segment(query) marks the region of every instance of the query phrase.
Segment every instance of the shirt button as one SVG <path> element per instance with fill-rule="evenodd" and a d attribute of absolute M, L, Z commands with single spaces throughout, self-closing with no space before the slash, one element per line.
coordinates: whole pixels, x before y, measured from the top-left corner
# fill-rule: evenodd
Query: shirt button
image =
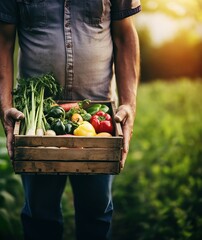
<path fill-rule="evenodd" d="M 72 70 L 73 68 L 73 66 L 72 65 L 68 65 L 68 70 Z"/>
<path fill-rule="evenodd" d="M 67 48 L 71 48 L 72 44 L 71 46 L 71 43 L 67 43 L 66 46 Z"/>

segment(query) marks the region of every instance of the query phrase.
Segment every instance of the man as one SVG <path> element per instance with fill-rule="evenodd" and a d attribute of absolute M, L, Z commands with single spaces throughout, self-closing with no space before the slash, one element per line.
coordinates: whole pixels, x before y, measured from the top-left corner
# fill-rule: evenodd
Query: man
<path fill-rule="evenodd" d="M 88 98 L 92 100 L 114 100 L 116 91 L 112 84 L 113 70 L 114 65 L 119 104 L 115 120 L 122 123 L 124 138 L 124 146 L 121 164 L 123 169 L 127 155 L 134 122 L 136 105 L 136 96 L 139 74 L 139 45 L 133 19 L 133 15 L 140 11 L 140 0 L 134 0 L 55 0 L 11 0 L 7 1 L 0 1 L 0 100 L 1 118 L 7 137 L 7 147 L 11 159 L 13 155 L 13 125 L 15 120 L 23 118 L 23 114 L 12 107 L 13 69 L 13 59 L 16 31 L 18 35 L 20 49 L 19 56 L 19 77 L 28 77 L 49 72 L 53 72 L 57 79 L 64 88 L 64 99 L 76 100 Z M 41 176 L 23 175 L 22 180 L 25 193 L 25 202 L 21 216 L 25 239 L 55 239 L 62 239 L 63 226 L 60 204 L 61 198 L 66 182 L 66 176 Z M 98 240 L 109 239 L 110 229 L 113 209 L 111 193 L 112 176 L 108 175 L 86 176 L 73 176 L 69 176 L 74 195 L 76 230 L 77 239 Z"/>

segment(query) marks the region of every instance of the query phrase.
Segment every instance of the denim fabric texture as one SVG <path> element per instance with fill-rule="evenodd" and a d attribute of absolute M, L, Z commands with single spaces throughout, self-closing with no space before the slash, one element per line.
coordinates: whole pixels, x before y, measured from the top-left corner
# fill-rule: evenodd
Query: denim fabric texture
<path fill-rule="evenodd" d="M 53 240 L 62 240 L 63 227 L 68 228 L 68 226 L 63 226 L 63 222 L 60 202 L 65 185 L 67 176 L 57 176 L 51 175 L 47 176 L 43 175 L 23 175 L 22 177 L 25 194 L 25 204 L 22 210 L 21 218 L 23 225 L 25 240 L 42 240 L 46 239 Z M 105 240 L 110 239 L 111 222 L 113 210 L 111 191 L 113 176 L 109 175 L 75 176 L 71 175 L 69 178 L 74 194 L 75 217 L 76 227 L 76 239 L 81 240 Z"/>

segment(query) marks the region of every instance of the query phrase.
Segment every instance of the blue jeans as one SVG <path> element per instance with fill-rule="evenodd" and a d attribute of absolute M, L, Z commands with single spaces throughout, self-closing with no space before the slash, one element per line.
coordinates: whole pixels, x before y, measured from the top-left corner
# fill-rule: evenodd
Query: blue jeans
<path fill-rule="evenodd" d="M 63 233 L 63 221 L 61 207 L 61 198 L 66 184 L 67 176 L 45 175 L 22 175 L 22 179 L 25 193 L 25 204 L 22 210 L 21 216 L 23 227 L 25 240 L 46 240 L 44 239 L 53 240 L 61 240 Z M 71 175 L 69 178 L 73 190 L 75 211 L 76 235 L 78 240 L 105 240 L 109 239 L 112 215 L 113 209 L 111 191 L 113 176 L 107 175 L 79 175 L 75 176 Z"/>

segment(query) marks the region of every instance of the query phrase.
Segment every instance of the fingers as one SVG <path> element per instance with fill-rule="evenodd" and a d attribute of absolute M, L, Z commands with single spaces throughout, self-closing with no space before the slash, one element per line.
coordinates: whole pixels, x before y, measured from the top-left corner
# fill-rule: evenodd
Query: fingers
<path fill-rule="evenodd" d="M 134 109 L 130 108 L 132 107 L 128 105 L 121 105 L 118 109 L 118 110 L 115 116 L 115 121 L 120 122 L 122 126 L 123 134 L 123 145 L 122 158 L 120 162 L 121 171 L 124 167 L 125 163 L 129 150 L 130 141 L 133 133 L 133 125 L 135 116 Z"/>
<path fill-rule="evenodd" d="M 13 132 L 15 120 L 19 120 L 24 118 L 24 114 L 16 109 L 17 108 L 11 108 L 7 110 L 6 110 L 4 114 L 4 126 L 7 138 L 7 148 L 9 156 L 12 160 L 13 156 Z"/>
<path fill-rule="evenodd" d="M 9 130 L 11 131 L 7 130 L 7 144 L 6 142 L 8 153 L 11 160 L 13 157 L 13 131 Z"/>
<path fill-rule="evenodd" d="M 127 108 L 123 105 L 121 105 L 118 109 L 118 110 L 115 116 L 115 121 L 119 122 L 123 122 L 123 121 L 128 115 Z"/>
<path fill-rule="evenodd" d="M 123 127 L 123 134 L 124 136 L 123 141 L 123 145 L 122 158 L 120 163 L 121 165 L 121 169 L 123 169 L 125 164 L 126 159 L 129 151 L 130 142 L 132 135 L 132 131 L 130 127 L 126 124 Z"/>
<path fill-rule="evenodd" d="M 123 170 L 126 160 L 128 152 L 128 151 L 125 152 L 123 148 L 122 157 L 122 158 L 120 162 L 120 169 Z"/>
<path fill-rule="evenodd" d="M 20 120 L 24 118 L 24 114 L 16 109 L 17 108 L 12 108 L 8 109 L 5 113 L 5 118 L 8 119 Z"/>

